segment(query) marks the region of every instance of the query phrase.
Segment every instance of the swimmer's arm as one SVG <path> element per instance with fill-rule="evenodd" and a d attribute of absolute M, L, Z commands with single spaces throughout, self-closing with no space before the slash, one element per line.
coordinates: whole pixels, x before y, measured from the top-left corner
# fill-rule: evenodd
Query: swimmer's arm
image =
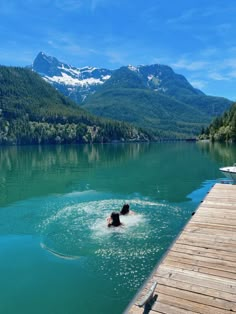
<path fill-rule="evenodd" d="M 107 220 L 107 226 L 110 227 L 112 226 L 112 221 L 111 217 L 109 217 L 105 220 Z"/>

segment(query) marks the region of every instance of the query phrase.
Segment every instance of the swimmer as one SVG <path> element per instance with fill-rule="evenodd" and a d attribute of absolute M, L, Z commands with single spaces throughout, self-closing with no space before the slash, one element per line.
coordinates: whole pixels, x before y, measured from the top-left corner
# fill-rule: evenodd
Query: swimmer
<path fill-rule="evenodd" d="M 130 207 L 129 204 L 124 204 L 120 212 L 120 215 L 134 214 L 136 213 L 128 208 Z"/>
<path fill-rule="evenodd" d="M 120 221 L 119 215 L 121 215 L 117 212 L 112 212 L 110 216 L 107 220 L 108 224 L 107 226 L 110 227 L 112 226 L 117 227 L 122 225 L 122 223 Z"/>

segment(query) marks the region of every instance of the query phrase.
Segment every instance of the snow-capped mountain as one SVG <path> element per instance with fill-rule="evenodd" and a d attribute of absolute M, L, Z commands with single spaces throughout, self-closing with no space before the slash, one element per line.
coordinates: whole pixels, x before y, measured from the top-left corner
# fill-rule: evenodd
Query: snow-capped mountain
<path fill-rule="evenodd" d="M 222 97 L 207 96 L 199 90 L 193 87 L 183 75 L 175 73 L 171 67 L 159 64 L 132 66 L 124 66 L 116 70 L 100 69 L 92 67 L 77 68 L 61 62 L 54 57 L 48 56 L 41 52 L 36 58 L 33 63 L 32 69 L 39 74 L 48 82 L 65 95 L 71 98 L 85 109 L 96 115 L 122 121 L 130 122 L 140 127 L 149 129 L 173 136 L 173 138 L 178 137 L 192 136 L 199 133 L 202 126 L 207 124 L 216 116 L 228 109 L 232 102 Z"/>
<path fill-rule="evenodd" d="M 84 101 L 88 94 L 93 94 L 97 89 L 100 86 L 105 82 L 111 77 L 112 72 L 111 70 L 95 68 L 96 67 L 89 67 L 77 68 L 61 62 L 54 57 L 48 56 L 44 53 L 40 52 L 35 59 L 32 66 L 32 70 L 36 72 L 42 76 L 46 81 L 53 85 L 56 89 L 60 91 L 65 95 L 80 103 Z"/>
<path fill-rule="evenodd" d="M 114 83 L 113 75 L 121 70 L 114 70 L 114 71 L 102 68 L 89 67 L 78 68 L 59 61 L 54 57 L 48 56 L 44 53 L 40 52 L 35 59 L 32 66 L 32 69 L 43 77 L 48 82 L 65 95 L 69 97 L 79 104 L 83 103 L 87 96 L 95 93 L 98 89 L 101 86 L 111 78 L 111 83 Z M 170 67 L 164 65 L 156 64 L 154 65 L 146 65 L 134 66 L 130 65 L 126 67 L 122 67 L 136 74 L 136 84 L 139 80 L 139 88 L 147 88 L 160 93 L 166 94 L 171 96 L 175 96 L 177 85 L 179 89 L 187 89 L 192 94 L 201 94 L 203 93 L 192 87 L 190 83 L 181 75 L 176 74 Z M 120 84 L 125 85 L 122 87 L 128 87 L 130 84 L 130 76 L 126 70 L 125 75 L 121 75 L 116 82 L 115 85 Z"/>

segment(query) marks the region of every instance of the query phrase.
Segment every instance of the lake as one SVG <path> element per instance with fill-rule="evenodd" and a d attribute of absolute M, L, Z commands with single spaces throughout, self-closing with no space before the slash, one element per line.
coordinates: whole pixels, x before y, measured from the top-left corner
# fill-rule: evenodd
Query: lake
<path fill-rule="evenodd" d="M 219 171 L 219 167 L 233 164 L 236 160 L 236 146 L 223 144 L 174 142 L 172 143 L 158 143 L 62 146 L 48 146 L 0 147 L 0 266 L 1 274 L 0 293 L 1 297 L 0 313 L 9 314 L 21 313 L 28 314 L 85 314 L 89 313 L 108 314 L 121 314 L 130 301 L 189 219 L 192 213 L 215 182 L 219 182 L 223 176 Z M 107 228 L 106 219 L 112 211 L 119 211 L 124 203 L 129 203 L 131 208 L 137 214 L 120 217 L 125 226 L 118 228 Z"/>

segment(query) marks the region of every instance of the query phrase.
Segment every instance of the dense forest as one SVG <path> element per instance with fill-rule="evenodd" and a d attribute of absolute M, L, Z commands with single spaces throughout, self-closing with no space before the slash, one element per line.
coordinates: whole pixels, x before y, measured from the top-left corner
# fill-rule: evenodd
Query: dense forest
<path fill-rule="evenodd" d="M 0 66 L 0 144 L 10 144 L 14 145 L 31 144 L 81 143 L 87 143 L 121 141 L 148 141 L 154 138 L 151 134 L 138 128 L 123 122 L 117 122 L 107 119 L 96 117 L 86 111 L 58 92 L 37 74 L 28 69 Z"/>
<path fill-rule="evenodd" d="M 196 137 L 200 133 L 203 126 L 206 127 L 213 118 L 221 114 L 232 105 L 231 101 L 221 97 L 207 96 L 200 91 L 192 87 L 190 83 L 182 76 L 174 73 L 172 69 L 167 66 L 156 65 L 140 67 L 137 71 L 132 71 L 127 67 L 123 67 L 113 72 L 111 78 L 104 83 L 96 92 L 87 97 L 81 106 L 96 115 L 128 122 L 140 127 L 159 133 L 162 138 L 184 139 Z"/>
<path fill-rule="evenodd" d="M 232 142 L 236 142 L 236 103 L 234 103 L 231 108 L 227 111 L 220 117 L 215 118 L 211 124 L 210 125 L 210 126 L 205 129 L 203 129 L 199 139 L 209 139 L 212 141 Z"/>

